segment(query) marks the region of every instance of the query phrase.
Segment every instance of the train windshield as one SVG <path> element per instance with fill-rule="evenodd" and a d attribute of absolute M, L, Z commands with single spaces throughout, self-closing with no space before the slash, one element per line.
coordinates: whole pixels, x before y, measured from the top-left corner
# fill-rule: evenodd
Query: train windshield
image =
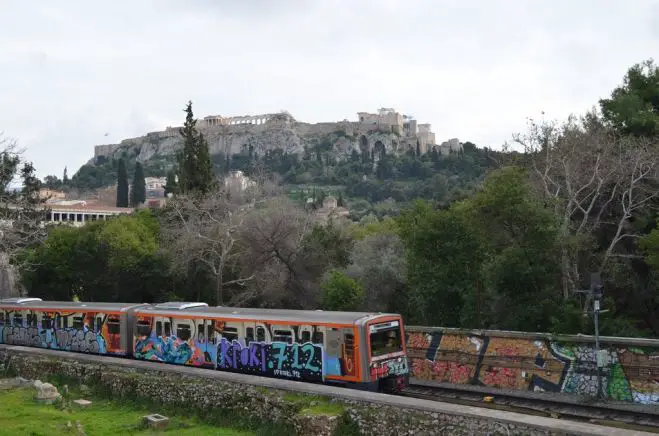
<path fill-rule="evenodd" d="M 400 321 L 392 321 L 390 322 L 371 325 L 370 328 L 371 356 L 376 357 L 403 351 L 402 345 L 400 325 Z"/>

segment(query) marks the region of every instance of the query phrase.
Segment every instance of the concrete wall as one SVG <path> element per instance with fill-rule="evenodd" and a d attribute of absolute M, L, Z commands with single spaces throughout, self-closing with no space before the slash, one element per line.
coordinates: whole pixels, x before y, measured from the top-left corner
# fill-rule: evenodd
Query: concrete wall
<path fill-rule="evenodd" d="M 13 346 L 0 345 L 0 374 L 10 371 L 28 379 L 46 379 L 50 376 L 66 377 L 100 390 L 117 401 L 126 398 L 146 400 L 180 408 L 181 412 L 205 412 L 219 407 L 237 417 L 255 419 L 261 422 L 285 422 L 295 429 L 290 434 L 321 436 L 333 434 L 344 434 L 338 427 L 343 420 L 348 420 L 364 435 L 452 435 L 607 435 L 620 434 L 618 429 L 481 408 L 358 391 L 334 387 L 157 363 Z"/>
<path fill-rule="evenodd" d="M 594 336 L 559 336 L 540 333 L 493 331 L 469 331 L 465 330 L 419 327 L 407 327 L 407 339 L 408 353 L 411 359 L 412 377 L 419 380 L 462 385 L 472 385 L 509 390 L 540 391 L 587 396 L 595 396 L 597 392 L 597 381 Z M 606 364 L 602 370 L 602 387 L 607 399 L 659 406 L 659 340 L 602 337 L 600 347 L 606 351 Z"/>

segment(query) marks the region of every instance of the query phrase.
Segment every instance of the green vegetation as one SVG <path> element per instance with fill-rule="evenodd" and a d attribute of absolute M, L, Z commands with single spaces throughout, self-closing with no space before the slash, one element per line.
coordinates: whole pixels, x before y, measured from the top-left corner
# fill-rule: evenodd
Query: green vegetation
<path fill-rule="evenodd" d="M 124 159 L 120 159 L 117 172 L 117 192 L 116 207 L 128 207 L 129 203 L 129 189 L 127 171 L 125 161 Z"/>
<path fill-rule="evenodd" d="M 163 210 L 91 224 L 83 229 L 53 229 L 43 244 L 16 244 L 24 284 L 31 296 L 53 299 L 77 298 L 93 301 L 158 301 L 169 299 L 261 307 L 353 309 L 404 313 L 408 323 L 453 327 L 584 333 L 593 332 L 589 318 L 583 316 L 592 303 L 575 291 L 589 288 L 590 272 L 601 272 L 605 289 L 601 333 L 626 336 L 656 336 L 659 332 L 659 225 L 659 140 L 653 124 L 659 118 L 657 69 L 651 62 L 632 67 L 609 99 L 601 100 L 600 110 L 562 121 L 530 122 L 526 132 L 512 137 L 523 152 L 494 151 L 465 142 L 462 152 L 441 156 L 435 148 L 422 156 L 417 148 L 395 157 L 381 152 L 337 158 L 328 139 L 296 155 L 272 149 L 260 157 L 251 147 L 236 156 L 212 156 L 217 174 L 230 169 L 244 170 L 256 184 L 243 192 L 234 192 L 210 179 L 208 150 L 203 138 L 196 131 L 190 103 L 186 109 L 185 150 L 168 174 L 167 191 L 175 195 Z M 329 193 L 350 209 L 350 220 L 322 222 L 312 215 Z M 118 163 L 113 161 L 83 168 L 71 179 L 71 188 L 96 171 L 118 172 Z M 126 159 L 126 169 L 135 168 L 134 156 Z M 109 175 L 97 174 L 104 184 Z M 154 175 L 147 164 L 143 173 Z"/>
<path fill-rule="evenodd" d="M 133 405 L 121 405 L 110 401 L 93 399 L 92 405 L 83 408 L 73 405 L 70 409 L 55 405 L 47 405 L 37 404 L 34 399 L 35 391 L 31 387 L 11 390 L 0 391 L 0 433 L 16 435 L 22 434 L 41 435 L 59 434 L 76 431 L 76 422 L 80 423 L 87 435 L 146 434 L 155 433 L 142 425 L 142 417 L 155 411 Z M 248 436 L 256 433 L 223 428 L 204 424 L 198 419 L 180 415 L 166 415 L 171 418 L 167 433 L 183 435 Z"/>
<path fill-rule="evenodd" d="M 132 184 L 130 194 L 130 207 L 136 207 L 146 201 L 146 190 L 145 177 L 141 163 L 137 162 L 135 166 L 135 170 Z"/>

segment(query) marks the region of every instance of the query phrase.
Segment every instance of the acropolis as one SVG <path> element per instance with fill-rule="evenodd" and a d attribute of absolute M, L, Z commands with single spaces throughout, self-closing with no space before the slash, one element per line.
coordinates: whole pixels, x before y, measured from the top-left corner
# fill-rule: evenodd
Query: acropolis
<path fill-rule="evenodd" d="M 234 116 L 210 115 L 197 120 L 197 129 L 204 134 L 208 141 L 211 153 L 222 153 L 229 154 L 238 153 L 249 147 L 259 152 L 280 148 L 287 152 L 299 152 L 312 147 L 322 141 L 330 141 L 337 156 L 352 153 L 370 153 L 374 156 L 383 153 L 400 153 L 410 149 L 426 153 L 434 147 L 442 154 L 447 154 L 452 151 L 458 151 L 461 146 L 456 138 L 438 145 L 430 124 L 417 122 L 415 118 L 401 113 L 392 108 L 382 108 L 375 112 L 358 112 L 355 121 L 345 120 L 333 122 L 307 123 L 298 121 L 289 113 L 285 111 L 267 114 Z M 162 131 L 151 132 L 142 137 L 126 139 L 117 144 L 96 145 L 94 154 L 95 160 L 111 158 L 119 151 L 133 148 L 139 160 L 149 160 L 155 155 L 170 155 L 180 146 L 179 127 L 168 126 Z"/>

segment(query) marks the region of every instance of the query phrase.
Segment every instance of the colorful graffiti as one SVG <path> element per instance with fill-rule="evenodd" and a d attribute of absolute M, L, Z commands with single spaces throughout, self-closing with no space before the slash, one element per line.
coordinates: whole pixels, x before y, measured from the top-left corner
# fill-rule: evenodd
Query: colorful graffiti
<path fill-rule="evenodd" d="M 370 374 L 373 379 L 386 378 L 384 377 L 406 375 L 409 371 L 407 359 L 404 357 L 402 357 L 397 359 L 384 361 L 383 363 L 373 363 L 371 366 Z"/>
<path fill-rule="evenodd" d="M 309 343 L 300 344 L 296 343 L 273 342 L 269 343 L 252 341 L 247 346 L 236 340 L 230 342 L 223 338 L 219 344 L 217 369 L 242 372 L 254 374 L 312 381 L 323 381 L 323 349 L 321 345 Z"/>
<path fill-rule="evenodd" d="M 81 314 L 86 319 L 81 328 L 57 328 L 51 323 L 45 326 L 40 322 L 30 326 L 25 326 L 25 322 L 21 320 L 21 325 L 0 325 L 0 343 L 55 349 L 65 351 L 106 354 L 117 351 L 108 349 L 106 337 L 108 332 L 103 329 L 103 325 L 99 323 L 100 331 L 93 331 L 93 322 L 95 314 L 89 314 L 89 318 Z"/>
<path fill-rule="evenodd" d="M 475 335 L 469 332 L 448 332 L 408 328 L 407 339 L 408 354 L 411 361 L 412 377 L 425 380 L 457 384 L 470 384 L 505 389 L 558 392 L 581 395 L 593 396 L 597 394 L 597 375 L 594 345 L 589 343 L 579 344 L 527 337 L 511 337 L 503 332 L 496 334 Z M 659 404 L 659 348 L 647 349 L 616 346 L 606 347 L 606 364 L 601 371 L 603 392 L 612 400 L 630 401 L 645 404 Z"/>

